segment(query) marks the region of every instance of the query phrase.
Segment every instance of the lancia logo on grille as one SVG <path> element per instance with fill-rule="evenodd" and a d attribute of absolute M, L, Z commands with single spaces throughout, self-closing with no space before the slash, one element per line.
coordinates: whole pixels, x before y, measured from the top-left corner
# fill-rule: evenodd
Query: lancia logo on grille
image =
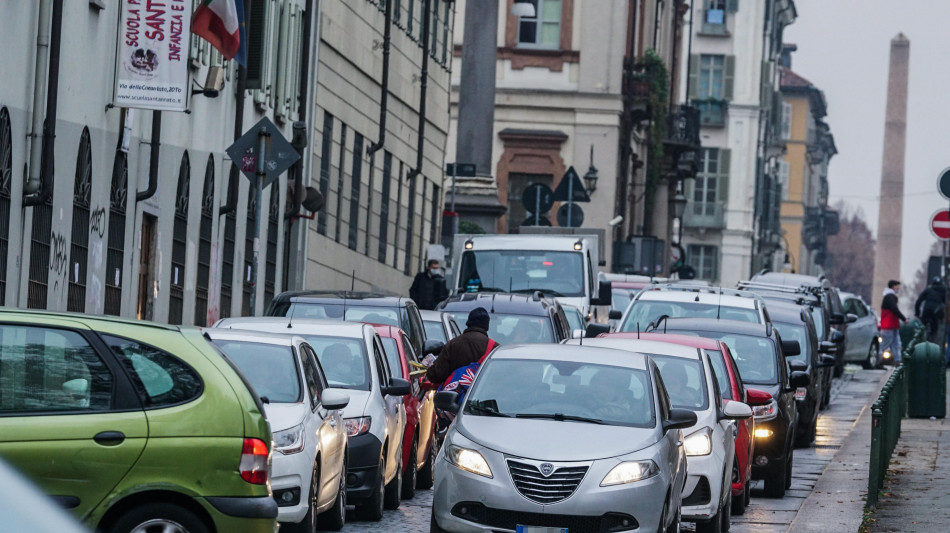
<path fill-rule="evenodd" d="M 548 477 L 554 472 L 554 466 L 550 463 L 547 462 L 540 464 L 539 469 L 541 473 L 544 477 Z"/>

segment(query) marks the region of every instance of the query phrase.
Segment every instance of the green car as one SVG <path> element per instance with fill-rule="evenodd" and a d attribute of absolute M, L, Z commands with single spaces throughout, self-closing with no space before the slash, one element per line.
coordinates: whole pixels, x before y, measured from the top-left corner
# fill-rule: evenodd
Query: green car
<path fill-rule="evenodd" d="M 107 533 L 148 533 L 155 531 L 182 533 L 232 532 L 269 533 L 276 531 L 277 506 L 270 493 L 269 478 L 271 435 L 261 405 L 243 376 L 194 328 L 182 328 L 121 319 L 7 309 L 0 309 L 0 456 L 38 484 L 47 494 L 93 529 Z"/>

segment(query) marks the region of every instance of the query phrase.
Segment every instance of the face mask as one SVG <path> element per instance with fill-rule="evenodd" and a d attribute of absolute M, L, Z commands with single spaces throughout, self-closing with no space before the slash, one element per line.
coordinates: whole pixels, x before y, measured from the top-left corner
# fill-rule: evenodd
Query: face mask
<path fill-rule="evenodd" d="M 440 272 L 438 268 L 433 268 L 429 270 L 430 274 L 434 276 L 440 274 Z"/>

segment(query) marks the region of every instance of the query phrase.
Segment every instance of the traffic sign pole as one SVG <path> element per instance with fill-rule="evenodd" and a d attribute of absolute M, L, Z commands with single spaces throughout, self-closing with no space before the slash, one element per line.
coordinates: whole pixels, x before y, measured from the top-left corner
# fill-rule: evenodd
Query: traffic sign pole
<path fill-rule="evenodd" d="M 571 179 L 568 184 L 568 201 L 567 224 L 568 227 L 572 227 L 573 220 L 572 216 L 572 212 L 574 200 L 574 190 L 573 186 L 575 180 Z"/>
<path fill-rule="evenodd" d="M 251 267 L 251 287 L 249 311 L 251 316 L 256 315 L 256 301 L 259 257 L 260 247 L 260 229 L 262 217 L 262 194 L 264 183 L 267 179 L 265 166 L 267 142 L 270 135 L 266 128 L 261 128 L 258 134 L 258 146 L 256 164 L 256 186 L 255 197 L 256 201 L 254 230 L 253 235 L 253 261 Z"/>

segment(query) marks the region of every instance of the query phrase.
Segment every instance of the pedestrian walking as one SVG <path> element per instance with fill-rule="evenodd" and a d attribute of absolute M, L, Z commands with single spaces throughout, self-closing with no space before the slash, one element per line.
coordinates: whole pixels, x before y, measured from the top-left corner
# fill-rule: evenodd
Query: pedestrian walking
<path fill-rule="evenodd" d="M 434 310 L 436 305 L 448 297 L 448 291 L 445 283 L 445 279 L 441 272 L 439 260 L 431 259 L 427 263 L 426 270 L 417 274 L 409 290 L 410 296 L 420 309 L 430 310 Z"/>
<path fill-rule="evenodd" d="M 898 307 L 898 299 L 897 292 L 900 287 L 900 282 L 896 280 L 892 280 L 888 281 L 888 288 L 884 290 L 881 308 L 881 321 L 880 325 L 882 341 L 880 348 L 882 354 L 889 351 L 892 359 L 898 365 L 901 361 L 901 342 L 899 332 L 901 322 L 907 320 Z"/>
<path fill-rule="evenodd" d="M 944 319 L 944 311 L 946 303 L 946 290 L 939 276 L 933 278 L 932 283 L 925 290 L 921 292 L 916 301 L 914 307 L 914 313 L 928 328 L 928 339 L 932 342 L 936 342 L 937 331 L 939 324 Z"/>

